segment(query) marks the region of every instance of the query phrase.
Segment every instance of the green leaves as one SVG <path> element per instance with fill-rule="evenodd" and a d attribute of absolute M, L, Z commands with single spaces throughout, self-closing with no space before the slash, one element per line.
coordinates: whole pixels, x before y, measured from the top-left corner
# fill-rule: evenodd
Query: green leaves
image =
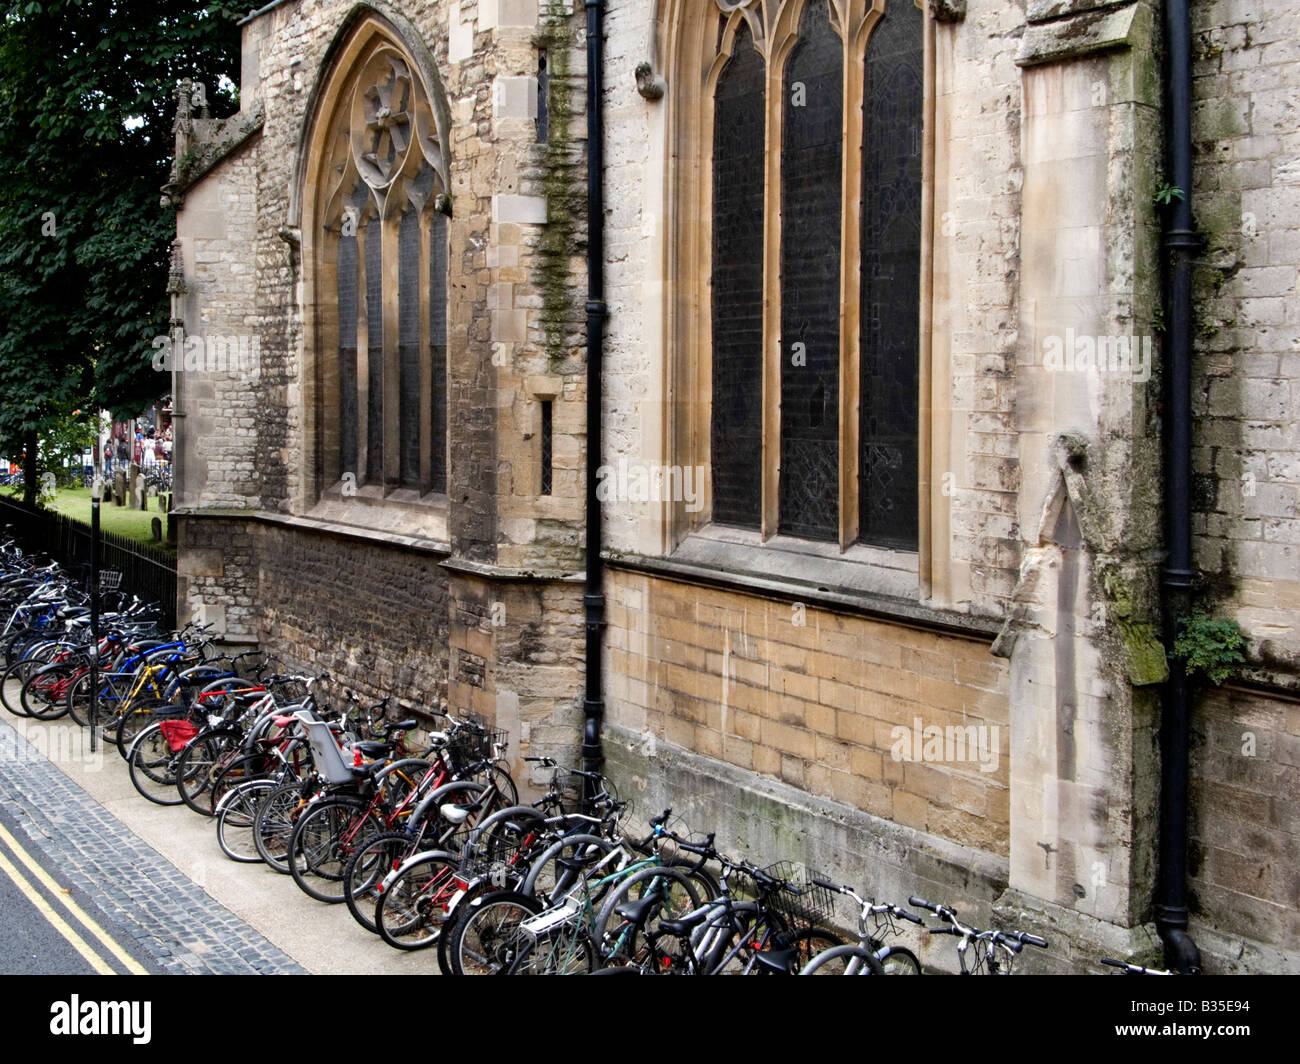
<path fill-rule="evenodd" d="M 72 409 L 104 406 L 133 414 L 168 386 L 149 366 L 150 338 L 167 330 L 166 281 L 175 218 L 158 204 L 173 150 L 174 85 L 186 77 L 206 83 L 215 117 L 234 110 L 229 92 L 216 91 L 220 77 L 238 78 L 238 32 L 234 24 L 248 4 L 213 0 L 196 11 L 195 0 L 0 0 L 0 388 L 0 449 L 12 450 L 27 431 L 50 432 Z"/>
<path fill-rule="evenodd" d="M 1191 616 L 1183 619 L 1175 643 L 1173 654 L 1184 661 L 1188 675 L 1202 674 L 1214 684 L 1221 684 L 1236 672 L 1239 666 L 1246 662 L 1245 650 L 1246 640 L 1237 622 L 1228 618 L 1214 618 L 1203 612 L 1194 612 Z"/>

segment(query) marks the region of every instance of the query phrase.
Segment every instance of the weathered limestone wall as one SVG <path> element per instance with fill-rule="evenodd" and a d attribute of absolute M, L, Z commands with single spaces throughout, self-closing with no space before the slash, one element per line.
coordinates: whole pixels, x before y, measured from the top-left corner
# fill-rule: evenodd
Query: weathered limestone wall
<path fill-rule="evenodd" d="M 195 390 L 183 441 L 193 470 L 182 501 L 184 537 L 199 550 L 181 596 L 187 609 L 202 602 L 225 611 L 228 637 L 257 640 L 303 665 L 313 661 L 366 690 L 387 688 L 419 702 L 504 716 L 517 756 L 524 741 L 569 758 L 580 686 L 580 593 L 573 581 L 583 565 L 582 482 L 584 428 L 582 211 L 585 201 L 582 5 L 531 0 L 451 0 L 371 5 L 406 48 L 429 50 L 452 118 L 447 152 L 452 206 L 448 286 L 448 498 L 401 506 L 370 498 L 351 504 L 317 479 L 316 373 L 332 354 L 306 348 L 317 297 L 313 263 L 303 257 L 300 179 L 312 99 L 330 71 L 325 62 L 356 5 L 349 0 L 291 1 L 268 10 L 244 26 L 241 102 L 263 120 L 256 137 L 188 190 L 179 228 L 186 258 L 187 325 L 253 332 L 260 353 L 258 380 Z M 542 494 L 540 401 L 553 403 L 551 494 Z M 539 54 L 545 49 L 550 81 L 550 137 L 537 136 Z M 226 522 L 230 509 L 250 509 L 297 520 L 290 525 Z M 221 554 L 223 543 L 240 544 L 238 560 Z M 409 546 L 412 560 L 404 569 L 398 561 Z"/>
<path fill-rule="evenodd" d="M 716 759 L 890 821 L 1005 857 L 1009 822 L 1007 697 L 1009 673 L 1004 662 L 989 656 L 986 642 L 910 629 L 806 606 L 621 572 L 613 575 L 608 634 L 610 720 L 641 738 L 651 753 L 661 744 Z M 942 731 L 945 741 L 934 748 L 929 727 Z"/>
<path fill-rule="evenodd" d="M 1239 621 L 1250 639 L 1257 677 L 1293 687 L 1300 685 L 1300 478 L 1300 114 L 1295 103 L 1300 89 L 1300 10 L 1285 0 L 1225 0 L 1193 6 L 1195 187 L 1192 202 L 1198 226 L 1210 241 L 1194 277 L 1197 315 L 1194 408 L 1196 566 L 1212 576 L 1211 596 Z"/>
<path fill-rule="evenodd" d="M 1193 6 L 1193 126 L 1195 181 L 1192 203 L 1198 228 L 1209 240 L 1194 274 L 1195 348 L 1193 365 L 1195 565 L 1208 576 L 1204 605 L 1218 616 L 1236 617 L 1249 641 L 1249 679 L 1300 691 L 1300 326 L 1300 31 L 1300 9 L 1285 0 L 1221 0 Z M 1193 712 L 1191 933 L 1225 970 L 1300 971 L 1300 819 L 1300 715 L 1293 699 L 1227 689 L 1200 698 Z"/>
<path fill-rule="evenodd" d="M 256 305 L 257 270 L 253 250 L 257 227 L 255 184 L 260 157 L 255 147 L 245 146 L 226 159 L 189 195 L 176 220 L 185 276 L 186 347 L 171 352 L 177 368 L 173 377 L 176 422 L 185 440 L 179 450 L 177 506 L 227 506 L 257 508 L 263 493 L 258 441 L 262 328 Z M 232 366 L 230 344 L 241 356 Z"/>

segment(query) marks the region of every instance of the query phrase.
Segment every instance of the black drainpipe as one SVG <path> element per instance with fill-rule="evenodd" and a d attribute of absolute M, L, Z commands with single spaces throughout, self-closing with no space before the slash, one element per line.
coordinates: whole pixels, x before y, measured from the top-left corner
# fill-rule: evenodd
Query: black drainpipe
<path fill-rule="evenodd" d="M 1192 563 L 1191 526 L 1191 380 L 1192 324 L 1191 279 L 1192 259 L 1202 246 L 1192 222 L 1191 39 L 1188 0 L 1166 0 L 1169 183 L 1183 191 L 1166 215 L 1164 245 L 1167 250 L 1168 326 L 1166 349 L 1166 411 L 1167 434 L 1165 496 L 1168 556 L 1162 575 L 1164 634 L 1171 649 L 1179 619 L 1188 616 L 1197 579 Z M 1188 933 L 1187 874 L 1189 688 L 1183 662 L 1171 657 L 1169 678 L 1162 692 L 1160 872 L 1155 914 L 1168 968 L 1187 974 L 1200 971 L 1201 961 L 1198 949 Z"/>
<path fill-rule="evenodd" d="M 587 430 L 586 495 L 586 575 L 584 599 L 586 629 L 584 723 L 582 753 L 585 772 L 601 771 L 604 761 L 601 739 L 601 725 L 604 713 L 602 674 L 602 634 L 605 622 L 605 598 L 603 593 L 602 524 L 601 507 L 597 492 L 602 445 L 602 387 L 603 331 L 607 310 L 604 300 L 603 155 L 603 0 L 586 0 L 588 181 L 587 205 L 588 221 L 588 291 L 586 304 L 587 354 L 586 426 Z"/>

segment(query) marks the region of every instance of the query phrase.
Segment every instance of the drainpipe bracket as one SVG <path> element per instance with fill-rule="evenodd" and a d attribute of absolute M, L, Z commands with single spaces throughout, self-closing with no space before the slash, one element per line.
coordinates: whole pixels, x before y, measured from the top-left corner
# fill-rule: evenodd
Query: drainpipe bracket
<path fill-rule="evenodd" d="M 1167 248 L 1175 250 L 1202 251 L 1208 246 L 1208 237 L 1204 234 L 1194 230 L 1184 229 L 1170 229 L 1164 233 L 1164 243 Z"/>

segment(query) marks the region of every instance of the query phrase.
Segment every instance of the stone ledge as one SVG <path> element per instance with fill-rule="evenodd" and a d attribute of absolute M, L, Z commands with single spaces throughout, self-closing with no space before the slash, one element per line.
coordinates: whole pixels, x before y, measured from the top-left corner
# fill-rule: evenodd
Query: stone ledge
<path fill-rule="evenodd" d="M 188 519 L 226 520 L 275 525 L 375 543 L 392 548 L 403 548 L 436 555 L 450 555 L 450 543 L 425 538 L 383 532 L 363 527 L 324 520 L 271 513 L 266 511 L 234 508 L 206 508 L 178 508 L 172 511 L 177 517 Z"/>
<path fill-rule="evenodd" d="M 1049 23 L 1028 25 L 1014 63 L 1021 67 L 1029 67 L 1092 55 L 1111 50 L 1144 46 L 1150 42 L 1153 28 L 1153 15 L 1146 3 L 1135 3 L 1124 7 L 1080 12 Z"/>
<path fill-rule="evenodd" d="M 601 554 L 612 568 L 660 577 L 684 583 L 754 594 L 762 597 L 803 603 L 828 610 L 991 643 L 1001 629 L 1002 620 L 933 609 L 913 601 L 866 592 L 832 589 L 806 584 L 792 578 L 778 579 L 733 572 L 700 564 L 628 553 L 608 551 Z"/>

